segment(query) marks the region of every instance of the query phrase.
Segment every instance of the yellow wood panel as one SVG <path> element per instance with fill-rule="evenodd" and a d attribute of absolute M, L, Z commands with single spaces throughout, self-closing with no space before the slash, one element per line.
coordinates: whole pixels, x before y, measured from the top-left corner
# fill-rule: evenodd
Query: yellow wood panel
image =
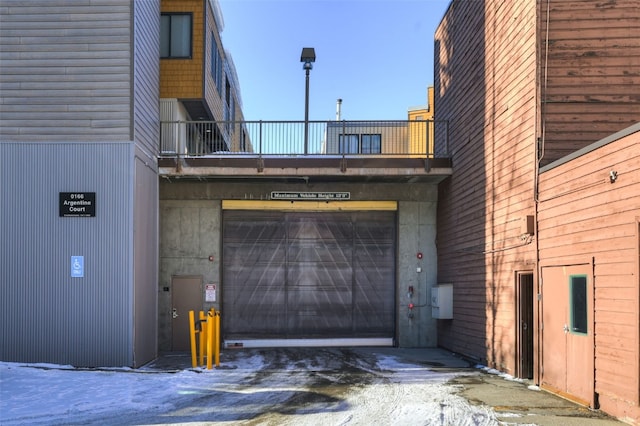
<path fill-rule="evenodd" d="M 292 211 L 365 211 L 369 210 L 382 211 L 397 211 L 397 201 L 293 201 L 259 200 L 222 200 L 222 210 L 281 210 Z"/>
<path fill-rule="evenodd" d="M 166 13 L 176 12 L 192 14 L 192 57 L 188 59 L 160 59 L 160 98 L 199 99 L 204 97 L 203 88 L 204 81 L 203 70 L 204 52 L 206 35 L 203 31 L 204 13 L 204 3 L 200 0 L 174 0 L 170 1 L 164 0 L 161 4 L 161 12 Z"/>

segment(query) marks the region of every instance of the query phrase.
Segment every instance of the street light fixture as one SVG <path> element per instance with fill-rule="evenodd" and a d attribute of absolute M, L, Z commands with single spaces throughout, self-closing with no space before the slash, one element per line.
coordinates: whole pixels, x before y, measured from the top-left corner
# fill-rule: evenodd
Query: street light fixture
<path fill-rule="evenodd" d="M 304 153 L 305 155 L 308 154 L 308 133 L 309 111 L 309 75 L 310 71 L 313 67 L 313 64 L 316 59 L 315 49 L 306 47 L 302 49 L 301 58 L 300 60 L 303 64 L 303 68 L 306 74 L 305 97 L 305 130 Z"/>

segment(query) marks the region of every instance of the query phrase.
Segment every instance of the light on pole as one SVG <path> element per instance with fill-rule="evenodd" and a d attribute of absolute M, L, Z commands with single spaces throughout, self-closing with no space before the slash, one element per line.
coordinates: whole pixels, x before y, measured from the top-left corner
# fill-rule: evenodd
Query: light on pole
<path fill-rule="evenodd" d="M 301 58 L 300 60 L 303 64 L 303 68 L 306 74 L 305 91 L 305 130 L 304 151 L 304 155 L 308 154 L 308 133 L 309 111 L 309 77 L 310 71 L 313 67 L 316 57 L 314 48 L 306 47 L 302 49 Z"/>

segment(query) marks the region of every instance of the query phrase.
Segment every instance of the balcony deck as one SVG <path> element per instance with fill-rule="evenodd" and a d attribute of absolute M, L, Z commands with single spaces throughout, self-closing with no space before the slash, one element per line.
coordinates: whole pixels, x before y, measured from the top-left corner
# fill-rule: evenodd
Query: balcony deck
<path fill-rule="evenodd" d="M 378 121 L 249 122 L 161 122 L 162 133 L 159 160 L 160 175 L 169 179 L 230 180 L 256 181 L 271 180 L 297 182 L 301 180 L 319 182 L 425 182 L 436 183 L 451 175 L 451 163 L 446 148 L 437 154 L 433 146 L 447 146 L 446 139 L 441 143 L 433 144 L 437 137 L 446 138 L 446 126 L 432 121 Z"/>

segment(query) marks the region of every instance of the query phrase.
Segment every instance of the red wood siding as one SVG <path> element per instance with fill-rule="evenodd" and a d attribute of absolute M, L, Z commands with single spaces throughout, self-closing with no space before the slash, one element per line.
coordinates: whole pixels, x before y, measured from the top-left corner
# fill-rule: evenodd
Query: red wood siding
<path fill-rule="evenodd" d="M 640 8 L 637 0 L 621 0 L 613 1 L 591 0 L 570 1 L 566 0 L 541 0 L 540 5 L 540 34 L 539 68 L 541 85 L 542 117 L 545 128 L 543 165 L 548 163 L 631 125 L 640 119 L 640 42 Z"/>
<path fill-rule="evenodd" d="M 438 216 L 438 281 L 454 283 L 454 319 L 439 322 L 438 345 L 475 357 L 506 372 L 513 372 L 517 356 L 515 276 L 518 271 L 539 270 L 536 242 L 522 236 L 520 226 L 523 217 L 536 213 L 537 148 L 541 148 L 543 166 L 581 149 L 578 159 L 544 172 L 540 184 L 544 206 L 539 212 L 540 264 L 554 265 L 594 259 L 596 389 L 602 409 L 616 416 L 638 422 L 640 355 L 639 305 L 640 163 L 637 138 L 605 147 L 602 140 L 595 154 L 582 149 L 640 120 L 640 36 L 640 9 L 636 0 L 599 1 L 519 0 L 472 2 L 453 0 L 435 35 L 435 119 L 449 121 L 449 150 L 453 164 L 453 175 L 439 185 Z M 616 167 L 619 180 L 610 184 L 609 171 Z M 537 348 L 536 369 L 540 360 Z"/>
<path fill-rule="evenodd" d="M 472 356 L 512 374 L 515 369 L 515 271 L 535 269 L 534 245 L 521 238 L 521 219 L 534 213 L 533 192 L 535 153 L 536 91 L 535 70 L 536 62 L 536 25 L 535 2 L 509 2 L 490 0 L 484 2 L 453 1 L 436 33 L 435 44 L 435 102 L 436 120 L 449 120 L 449 138 L 454 170 L 453 176 L 440 185 L 438 223 L 439 282 L 451 282 L 454 286 L 454 320 L 439 322 L 439 345 Z"/>
<path fill-rule="evenodd" d="M 577 258 L 594 259 L 595 317 L 595 389 L 599 396 L 601 409 L 619 417 L 640 421 L 639 394 L 640 361 L 639 272 L 638 258 L 639 254 L 640 186 L 640 128 L 636 124 L 636 132 L 617 141 L 612 142 L 564 164 L 540 174 L 540 199 L 538 219 L 540 259 L 541 266 L 569 264 Z M 612 184 L 609 177 L 612 170 L 617 172 L 617 180 Z"/>

